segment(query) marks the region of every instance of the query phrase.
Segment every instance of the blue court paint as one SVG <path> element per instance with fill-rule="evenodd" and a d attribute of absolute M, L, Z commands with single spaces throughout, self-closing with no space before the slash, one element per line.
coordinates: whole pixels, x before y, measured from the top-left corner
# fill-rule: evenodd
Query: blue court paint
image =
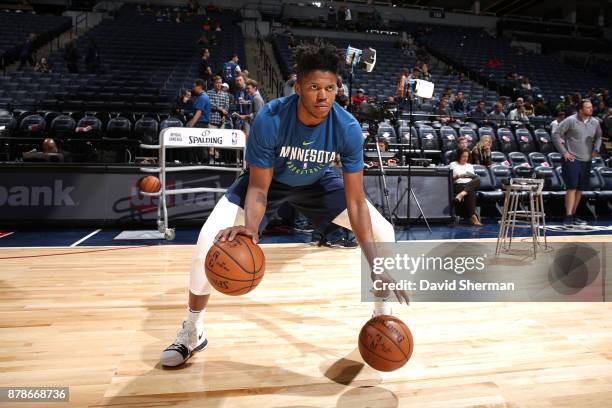
<path fill-rule="evenodd" d="M 498 222 L 489 222 L 480 227 L 474 227 L 466 223 L 460 223 L 451 225 L 441 224 L 433 224 L 431 234 L 424 224 L 412 224 L 409 228 L 405 226 L 396 226 L 396 239 L 400 241 L 421 240 L 443 240 L 464 239 L 497 238 L 499 227 Z M 68 247 L 92 232 L 91 229 L 57 229 L 35 230 L 19 230 L 12 234 L 0 239 L 0 247 Z M 191 227 L 176 228 L 176 236 L 173 241 L 159 240 L 113 240 L 123 230 L 117 229 L 108 229 L 102 230 L 81 243 L 78 247 L 95 246 L 136 246 L 159 245 L 194 245 L 197 241 L 200 229 Z M 565 236 L 612 235 L 612 218 L 588 222 L 591 227 L 602 226 L 600 230 L 580 230 L 564 231 L 560 222 L 548 223 L 554 229 L 546 231 L 548 236 Z M 289 233 L 287 234 L 269 234 L 262 237 L 261 243 L 266 244 L 301 243 L 311 243 L 311 234 L 305 233 Z M 518 238 L 530 236 L 530 229 L 516 228 L 514 236 Z"/>

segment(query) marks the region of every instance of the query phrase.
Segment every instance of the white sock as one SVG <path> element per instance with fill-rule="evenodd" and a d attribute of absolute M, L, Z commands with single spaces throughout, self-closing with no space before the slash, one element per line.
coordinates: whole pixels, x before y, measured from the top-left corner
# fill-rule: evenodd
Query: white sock
<path fill-rule="evenodd" d="M 203 309 L 199 311 L 194 311 L 192 310 L 188 307 L 186 320 L 194 324 L 198 330 L 199 332 L 203 327 L 203 323 L 205 311 L 205 309 Z"/>
<path fill-rule="evenodd" d="M 373 316 L 384 315 L 392 315 L 392 309 L 391 304 L 390 302 L 380 301 L 375 301 L 374 304 L 374 309 Z"/>

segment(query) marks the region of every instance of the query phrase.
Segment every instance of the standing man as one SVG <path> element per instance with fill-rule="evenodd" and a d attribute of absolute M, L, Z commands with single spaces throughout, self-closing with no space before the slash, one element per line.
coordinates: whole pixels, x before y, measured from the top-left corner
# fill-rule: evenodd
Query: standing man
<path fill-rule="evenodd" d="M 223 88 L 222 78 L 216 75 L 213 79 L 213 88 L 207 92 L 211 102 L 211 117 L 209 127 L 219 129 L 223 128 L 223 126 L 226 118 L 228 117 L 230 100 L 227 92 L 223 91 L 222 86 Z M 225 162 L 229 162 L 232 156 L 235 156 L 235 152 L 226 150 L 221 150 L 221 151 L 211 148 L 209 151 L 217 161 L 222 156 Z"/>
<path fill-rule="evenodd" d="M 204 48 L 202 51 L 201 58 L 199 65 L 199 78 L 203 79 L 205 83 L 205 90 L 209 90 L 211 78 L 213 77 L 211 68 L 209 64 L 209 60 L 210 54 L 208 49 Z"/>
<path fill-rule="evenodd" d="M 250 124 L 248 120 L 252 111 L 252 98 L 248 93 L 246 89 L 246 79 L 242 73 L 236 76 L 234 84 L 233 98 L 234 102 L 234 111 L 231 118 L 235 121 L 234 128 L 241 129 L 248 136 L 250 129 Z"/>
<path fill-rule="evenodd" d="M 18 68 L 19 72 L 28 62 L 31 67 L 35 66 L 33 54 L 34 50 L 34 44 L 37 36 L 33 33 L 30 33 L 20 52 L 20 63 Z"/>
<path fill-rule="evenodd" d="M 563 155 L 562 168 L 562 174 L 566 187 L 565 205 L 566 215 L 563 222 L 563 226 L 585 225 L 586 221 L 576 218 L 575 213 L 581 198 L 582 191 L 589 188 L 589 176 L 591 168 L 591 159 L 599 154 L 602 141 L 602 132 L 599 122 L 592 117 L 593 106 L 590 100 L 582 99 L 578 106 L 578 112 L 570 116 L 559 124 L 552 135 L 553 142 L 558 151 Z"/>
<path fill-rule="evenodd" d="M 211 111 L 211 102 L 209 97 L 204 90 L 205 84 L 202 79 L 195 79 L 194 84 L 193 93 L 195 97 L 195 101 L 194 105 L 195 113 L 193 117 L 186 125 L 187 127 L 208 128 L 210 123 Z M 202 148 L 200 149 L 192 149 L 194 154 L 195 155 L 190 159 L 194 162 L 205 163 L 209 161 L 210 157 L 207 148 Z"/>
<path fill-rule="evenodd" d="M 207 94 L 210 99 L 211 105 L 211 117 L 209 126 L 212 128 L 222 128 L 226 117 L 228 116 L 230 102 L 228 93 L 222 90 L 223 84 L 221 76 L 214 76 L 213 81 L 213 89 L 209 90 Z"/>
<path fill-rule="evenodd" d="M 341 226 L 352 229 L 371 267 L 381 251 L 376 243 L 396 241 L 392 225 L 366 200 L 363 185 L 363 133 L 356 119 L 334 102 L 337 89 L 336 76 L 342 62 L 337 49 L 330 45 L 305 45 L 296 47 L 297 77 L 294 95 L 273 100 L 259 112 L 253 124 L 252 132 L 247 141 L 246 157 L 249 167 L 232 185 L 218 202 L 202 228 L 192 259 L 187 313 L 174 342 L 161 353 L 160 360 L 162 366 L 178 366 L 208 345 L 204 329 L 204 314 L 212 290 L 203 270 L 205 257 L 215 240 L 232 241 L 237 234 L 248 235 L 256 244 L 268 219 L 283 205 L 289 205 L 305 215 L 322 234 L 329 233 Z M 389 304 L 382 301 L 394 294 L 401 301 L 409 301 L 405 291 L 388 289 L 374 293 L 378 300 L 375 304 L 374 315 L 391 313 Z M 395 282 L 391 276 L 384 272 L 378 275 L 371 274 L 373 280 L 380 280 L 383 285 Z M 342 176 L 330 168 L 339 154 L 342 159 Z"/>
<path fill-rule="evenodd" d="M 235 88 L 233 87 L 235 83 L 236 78 L 241 71 L 240 67 L 238 64 L 239 58 L 237 54 L 233 53 L 230 57 L 230 60 L 224 63 L 222 73 L 223 71 L 223 81 L 230 84 L 231 89 L 233 93 Z"/>
<path fill-rule="evenodd" d="M 193 94 L 195 95 L 196 100 L 194 105 L 195 113 L 192 119 L 187 123 L 187 127 L 208 128 L 209 126 L 211 114 L 211 102 L 209 96 L 204 90 L 205 85 L 203 79 L 196 79 L 194 82 Z"/>
<path fill-rule="evenodd" d="M 265 106 L 265 102 L 258 90 L 258 84 L 255 80 L 249 79 L 246 83 L 246 90 L 247 94 L 251 97 L 252 101 L 252 111 L 248 120 L 252 122 L 256 114 Z"/>

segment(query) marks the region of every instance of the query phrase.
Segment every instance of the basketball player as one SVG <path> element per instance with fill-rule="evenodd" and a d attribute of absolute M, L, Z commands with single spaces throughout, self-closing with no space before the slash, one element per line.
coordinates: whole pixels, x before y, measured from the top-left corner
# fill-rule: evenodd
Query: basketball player
<path fill-rule="evenodd" d="M 259 240 L 259 233 L 267 223 L 267 216 L 275 212 L 285 201 L 309 218 L 319 231 L 327 233 L 340 226 L 353 231 L 370 265 L 377 255 L 375 242 L 396 242 L 393 227 L 365 198 L 363 187 L 363 137 L 361 127 L 355 118 L 334 102 L 337 87 L 336 79 L 342 61 L 338 50 L 330 45 L 305 45 L 296 49 L 297 77 L 294 95 L 270 101 L 257 115 L 247 142 L 246 159 L 250 166 L 249 170 L 238 178 L 219 201 L 202 228 L 192 260 L 190 279 L 189 307 L 186 318 L 173 344 L 163 351 L 160 358 L 162 366 L 177 366 L 185 362 L 194 352 L 202 350 L 207 343 L 203 328 L 204 315 L 211 289 L 204 272 L 204 259 L 214 240 L 233 240 L 237 234 L 249 235 L 256 244 Z M 390 291 L 378 291 L 373 314 L 391 314 L 390 305 L 383 301 L 390 297 Z M 341 176 L 331 170 L 330 166 L 339 154 L 344 172 Z M 395 295 L 399 301 L 409 301 L 406 292 L 396 290 Z M 375 276 L 383 282 L 395 282 L 387 273 Z"/>

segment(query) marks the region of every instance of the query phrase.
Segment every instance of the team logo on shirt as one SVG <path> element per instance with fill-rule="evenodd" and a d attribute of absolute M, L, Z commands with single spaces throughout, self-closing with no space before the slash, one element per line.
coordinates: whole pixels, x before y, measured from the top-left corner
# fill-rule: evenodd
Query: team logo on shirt
<path fill-rule="evenodd" d="M 335 159 L 336 153 L 323 150 L 311 149 L 307 149 L 297 146 L 282 146 L 279 157 L 288 158 L 287 166 L 292 173 L 301 174 L 307 174 L 316 173 L 327 167 L 327 165 Z"/>

